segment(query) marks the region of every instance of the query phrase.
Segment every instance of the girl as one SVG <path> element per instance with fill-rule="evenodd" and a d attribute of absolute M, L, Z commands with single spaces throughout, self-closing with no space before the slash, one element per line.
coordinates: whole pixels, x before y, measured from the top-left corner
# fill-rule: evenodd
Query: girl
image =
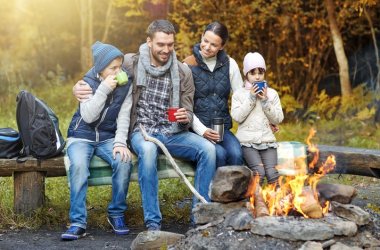
<path fill-rule="evenodd" d="M 232 96 L 231 117 L 239 124 L 236 136 L 241 144 L 244 158 L 248 166 L 254 173 L 259 175 L 260 179 L 260 185 L 263 184 L 264 177 L 266 177 L 268 184 L 276 183 L 279 176 L 277 169 L 275 168 L 277 164 L 277 149 L 278 145 L 271 126 L 279 124 L 284 118 L 280 100 L 277 92 L 273 89 L 266 86 L 259 92 L 259 87 L 256 83 L 264 81 L 266 68 L 265 60 L 258 52 L 254 53 L 248 53 L 245 57 L 243 63 L 243 71 L 245 79 L 245 87 L 237 90 Z"/>

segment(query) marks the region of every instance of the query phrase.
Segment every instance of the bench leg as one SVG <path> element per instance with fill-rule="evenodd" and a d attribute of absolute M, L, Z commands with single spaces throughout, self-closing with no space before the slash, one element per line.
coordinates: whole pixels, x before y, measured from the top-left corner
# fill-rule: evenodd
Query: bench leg
<path fill-rule="evenodd" d="M 14 172 L 14 209 L 16 214 L 23 214 L 27 216 L 31 216 L 34 210 L 40 207 L 44 204 L 45 194 L 45 180 L 46 172 Z"/>

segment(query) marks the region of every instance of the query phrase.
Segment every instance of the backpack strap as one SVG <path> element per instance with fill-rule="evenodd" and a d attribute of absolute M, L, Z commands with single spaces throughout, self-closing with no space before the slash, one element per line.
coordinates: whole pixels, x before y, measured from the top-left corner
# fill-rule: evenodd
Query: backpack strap
<path fill-rule="evenodd" d="M 197 66 L 198 64 L 194 55 L 191 55 L 184 59 L 183 63 L 187 64 L 189 66 Z"/>

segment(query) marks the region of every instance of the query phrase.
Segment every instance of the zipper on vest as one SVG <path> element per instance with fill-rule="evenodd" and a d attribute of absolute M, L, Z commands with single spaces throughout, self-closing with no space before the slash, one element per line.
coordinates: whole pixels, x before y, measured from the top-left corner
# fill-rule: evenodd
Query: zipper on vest
<path fill-rule="evenodd" d="M 110 107 L 106 108 L 102 115 L 101 119 L 97 125 L 95 127 L 96 138 L 96 142 L 99 142 L 99 136 L 100 138 L 98 130 L 99 125 L 103 122 L 107 112 L 109 108 Z"/>
<path fill-rule="evenodd" d="M 79 127 L 79 125 L 83 118 L 81 116 L 80 118 L 76 123 L 74 127 L 74 131 L 75 130 Z"/>

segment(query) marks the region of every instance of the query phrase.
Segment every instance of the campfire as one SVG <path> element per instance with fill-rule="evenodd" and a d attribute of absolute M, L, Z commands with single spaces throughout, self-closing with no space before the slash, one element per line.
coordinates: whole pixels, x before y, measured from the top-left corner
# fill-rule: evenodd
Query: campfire
<path fill-rule="evenodd" d="M 320 202 L 318 196 L 317 185 L 321 178 L 329 172 L 333 170 L 336 164 L 334 155 L 330 155 L 324 163 L 317 168 L 316 164 L 318 161 L 319 153 L 318 149 L 310 140 L 315 136 L 316 130 L 311 128 L 308 136 L 306 140 L 309 152 L 313 153 L 313 158 L 308 165 L 307 169 L 304 158 L 294 160 L 294 169 L 296 169 L 295 176 L 281 176 L 276 184 L 267 185 L 262 188 L 259 185 L 259 176 L 253 177 L 247 191 L 247 195 L 250 201 L 248 206 L 253 213 L 255 217 L 268 216 L 285 216 L 299 214 L 306 218 L 321 218 L 324 214 L 328 213 L 329 207 L 329 201 Z M 280 165 L 276 167 L 279 169 L 285 167 Z"/>
<path fill-rule="evenodd" d="M 342 249 L 342 244 L 332 239 L 336 236 L 340 237 L 340 241 L 346 240 L 341 236 L 348 236 L 347 240 L 356 237 L 367 241 L 360 240 L 360 245 L 367 248 L 380 246 L 380 242 L 366 232 L 364 236 L 358 230 L 358 226 L 371 228 L 370 214 L 359 207 L 350 203 L 356 195 L 356 189 L 348 185 L 319 182 L 321 178 L 335 168 L 335 156 L 329 156 L 324 163 L 319 158 L 318 149 L 310 142 L 316 132 L 313 128 L 307 139 L 308 149 L 306 154 L 305 145 L 297 142 L 280 142 L 280 147 L 278 151 L 278 158 L 281 165 L 277 167 L 282 176 L 276 185 L 268 185 L 260 188 L 258 176 L 252 178 L 252 171 L 246 166 L 224 166 L 218 168 L 211 183 L 209 193 L 212 202 L 203 201 L 202 198 L 190 184 L 186 182 L 186 177 L 179 170 L 178 172 L 190 189 L 202 202 L 197 203 L 192 210 L 192 214 L 195 227 L 184 235 L 170 233 L 162 231 L 152 231 L 140 233 L 133 242 L 131 249 L 146 249 L 150 246 L 160 246 L 169 242 L 177 242 L 174 249 L 245 249 L 254 247 L 260 249 L 299 249 L 302 244 L 302 249 L 308 249 L 309 244 L 319 244 L 320 249 L 332 246 Z M 155 142 L 162 148 L 164 153 L 169 155 L 174 168 L 179 168 L 160 142 Z M 321 158 L 325 159 L 325 154 L 321 153 Z"/>

